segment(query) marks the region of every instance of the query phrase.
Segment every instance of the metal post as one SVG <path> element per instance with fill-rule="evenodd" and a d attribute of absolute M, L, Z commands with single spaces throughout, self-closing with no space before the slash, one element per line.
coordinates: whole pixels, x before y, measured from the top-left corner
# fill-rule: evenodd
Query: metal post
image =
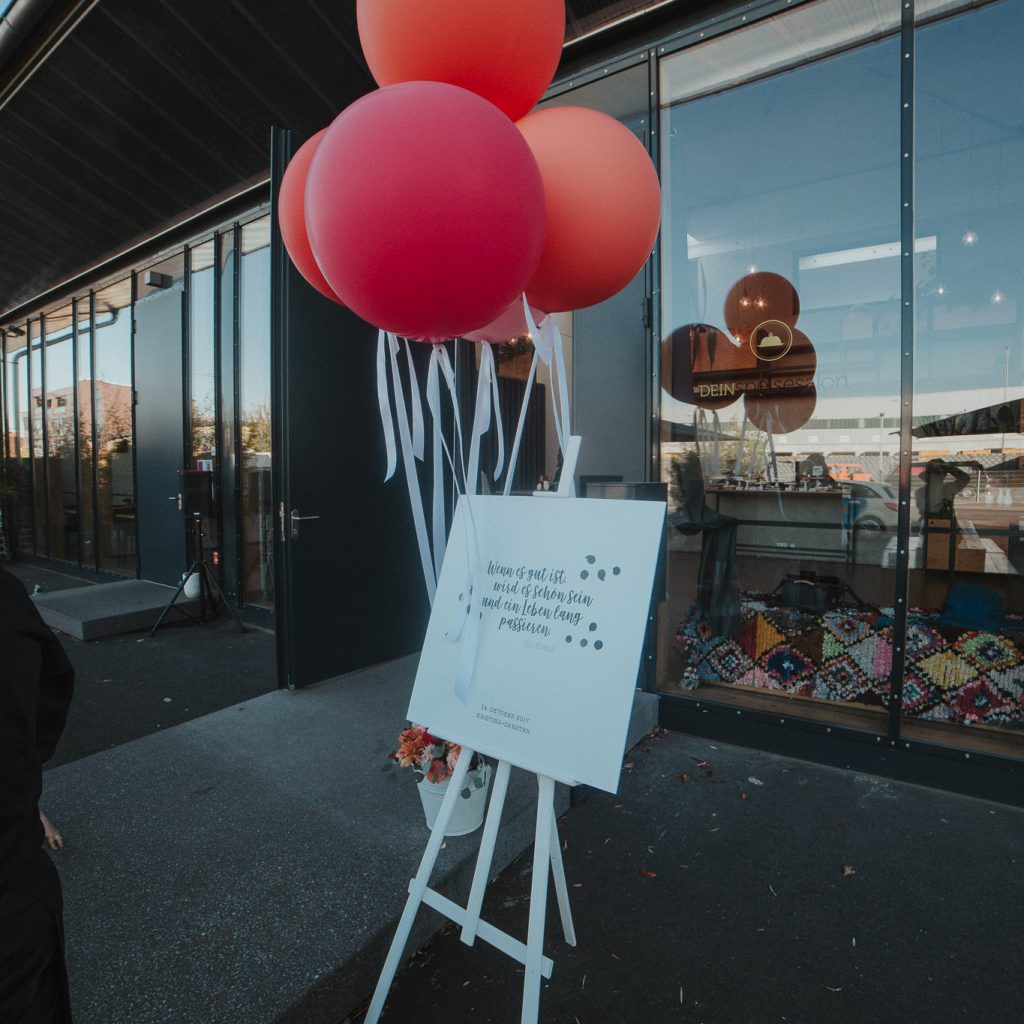
<path fill-rule="evenodd" d="M 905 0 L 902 10 L 899 58 L 900 62 L 900 146 L 901 320 L 899 493 L 895 600 L 888 728 L 888 739 L 894 747 L 900 736 L 908 611 L 911 521 L 911 473 L 913 442 L 912 432 L 914 348 L 914 85 L 915 8 L 914 0 Z"/>

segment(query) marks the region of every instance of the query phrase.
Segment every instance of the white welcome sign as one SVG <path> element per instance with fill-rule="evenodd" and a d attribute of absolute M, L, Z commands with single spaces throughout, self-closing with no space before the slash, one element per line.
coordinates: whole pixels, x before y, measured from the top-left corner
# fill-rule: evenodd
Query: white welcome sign
<path fill-rule="evenodd" d="M 456 511 L 408 712 L 409 719 L 426 725 L 432 733 L 558 781 L 585 783 L 613 793 L 617 790 L 666 508 L 663 502 L 478 496 L 462 498 Z"/>

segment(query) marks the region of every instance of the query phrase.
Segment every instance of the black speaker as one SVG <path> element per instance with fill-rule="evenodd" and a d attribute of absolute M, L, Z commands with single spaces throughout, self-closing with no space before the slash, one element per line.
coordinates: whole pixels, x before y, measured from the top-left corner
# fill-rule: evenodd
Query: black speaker
<path fill-rule="evenodd" d="M 212 472 L 204 470 L 180 470 L 179 474 L 181 482 L 182 510 L 185 515 L 191 516 L 210 517 L 213 513 L 212 480 Z"/>

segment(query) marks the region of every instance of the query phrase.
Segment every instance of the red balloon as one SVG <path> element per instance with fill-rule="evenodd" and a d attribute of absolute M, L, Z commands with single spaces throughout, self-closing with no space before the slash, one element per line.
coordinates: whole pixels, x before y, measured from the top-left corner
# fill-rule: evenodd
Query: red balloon
<path fill-rule="evenodd" d="M 379 86 L 423 80 L 443 82 L 466 88 L 491 101 L 514 121 L 530 111 L 550 84 L 560 59 L 565 32 L 565 0 L 364 0 L 357 0 L 358 30 L 365 58 Z"/>
<path fill-rule="evenodd" d="M 306 222 L 312 249 L 325 278 L 344 303 L 369 323 L 403 336 L 427 340 L 460 336 L 489 323 L 524 290 L 538 263 L 545 230 L 544 190 L 537 165 L 517 128 L 495 106 L 467 90 L 441 83 L 415 82 L 386 87 L 366 95 L 344 110 L 328 128 L 310 166 L 306 191 Z"/>
<path fill-rule="evenodd" d="M 278 200 L 278 219 L 284 245 L 296 268 L 307 282 L 328 298 L 339 301 L 317 265 L 308 240 L 304 209 L 304 194 L 309 165 L 327 129 L 323 129 L 307 140 L 294 154 L 282 178 Z"/>
<path fill-rule="evenodd" d="M 584 107 L 551 107 L 533 112 L 517 123 L 538 162 L 544 182 L 548 213 L 547 235 L 539 267 L 527 291 L 530 302 L 550 312 L 574 310 L 601 302 L 624 288 L 642 268 L 656 240 L 660 218 L 660 190 L 656 171 L 646 150 L 628 128 L 605 114 Z"/>
<path fill-rule="evenodd" d="M 521 297 L 516 299 L 491 323 L 477 330 L 466 333 L 464 337 L 468 340 L 480 342 L 500 343 L 515 338 L 530 335 L 530 328 L 526 320 Z M 539 327 L 547 314 L 532 306 L 531 311 L 535 325 Z"/>

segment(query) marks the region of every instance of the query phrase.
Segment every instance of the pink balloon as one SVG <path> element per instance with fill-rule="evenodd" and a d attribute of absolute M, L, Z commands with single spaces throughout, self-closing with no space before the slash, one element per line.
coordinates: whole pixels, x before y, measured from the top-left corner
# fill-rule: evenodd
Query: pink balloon
<path fill-rule="evenodd" d="M 531 334 L 525 315 L 521 297 L 516 299 L 491 323 L 477 330 L 469 332 L 463 335 L 466 339 L 479 342 L 499 343 Z M 546 314 L 531 305 L 530 309 L 536 326 L 540 326 Z"/>
<path fill-rule="evenodd" d="M 338 300 L 316 263 L 308 240 L 304 214 L 304 194 L 308 168 L 326 129 L 325 128 L 308 139 L 293 155 L 282 177 L 278 200 L 278 219 L 284 245 L 296 268 L 306 281 L 317 290 L 334 301 Z"/>
<path fill-rule="evenodd" d="M 544 240 L 546 209 L 540 171 L 521 132 L 496 106 L 463 88 L 436 82 L 408 82 L 373 91 L 346 108 L 328 128 L 313 158 L 306 181 L 305 216 L 311 246 L 323 275 L 341 300 L 360 317 L 381 328 L 407 337 L 430 340 L 461 336 L 494 320 L 525 288 L 536 270 Z"/>

